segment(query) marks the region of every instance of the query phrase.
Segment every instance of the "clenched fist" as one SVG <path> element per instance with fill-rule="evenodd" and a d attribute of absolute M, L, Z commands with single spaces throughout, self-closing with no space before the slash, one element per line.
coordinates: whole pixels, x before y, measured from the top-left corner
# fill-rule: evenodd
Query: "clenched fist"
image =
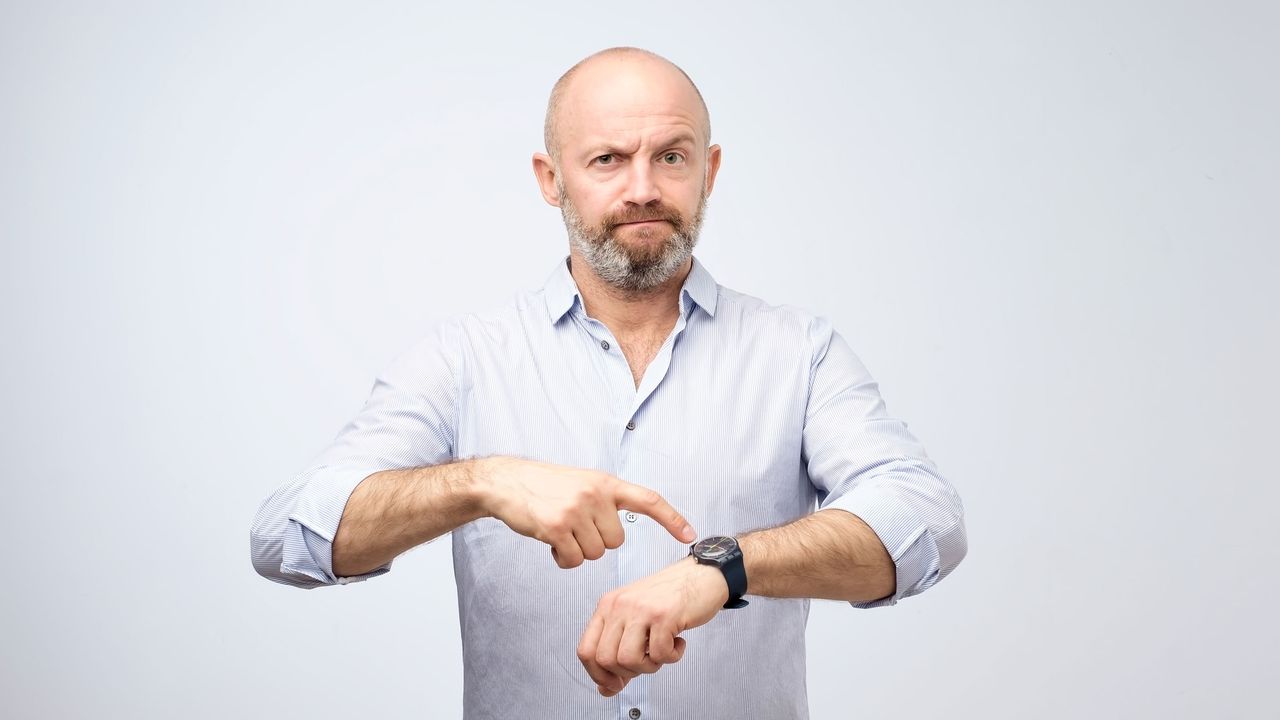
<path fill-rule="evenodd" d="M 491 457 L 479 460 L 475 477 L 485 513 L 500 520 L 516 532 L 549 544 L 557 566 L 568 569 L 581 565 L 585 559 L 594 560 L 602 557 L 606 549 L 616 549 L 624 542 L 624 532 L 616 512 L 621 509 L 641 513 L 655 520 L 679 541 L 690 543 L 697 535 L 680 513 L 652 489 L 629 483 L 605 472 L 508 457 Z"/>

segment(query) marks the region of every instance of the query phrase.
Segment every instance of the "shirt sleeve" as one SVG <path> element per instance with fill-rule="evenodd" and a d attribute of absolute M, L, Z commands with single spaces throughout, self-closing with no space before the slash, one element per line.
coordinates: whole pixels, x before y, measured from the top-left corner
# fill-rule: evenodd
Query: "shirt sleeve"
<path fill-rule="evenodd" d="M 889 416 L 874 379 L 840 334 L 834 331 L 826 318 L 816 318 L 810 329 L 812 356 L 810 388 L 803 434 L 803 461 L 818 492 L 820 509 L 837 508 L 858 516 L 876 533 L 895 563 L 896 587 L 892 595 L 872 601 L 850 603 L 857 608 L 892 606 L 901 599 L 923 592 L 951 573 L 968 552 L 961 499 L 950 483 L 942 477 L 918 440 L 908 431 L 906 423 Z"/>
<path fill-rule="evenodd" d="M 273 492 L 261 505 L 250 529 L 251 560 L 257 573 L 273 581 L 297 587 L 310 588 L 361 581 L 389 572 L 391 563 L 359 576 L 339 577 L 332 572 L 332 543 L 351 492 L 370 474 L 383 470 L 437 465 L 454 459 L 456 420 L 461 375 L 454 327 L 442 325 L 392 362 L 378 375 L 363 407 L 310 466 Z"/>

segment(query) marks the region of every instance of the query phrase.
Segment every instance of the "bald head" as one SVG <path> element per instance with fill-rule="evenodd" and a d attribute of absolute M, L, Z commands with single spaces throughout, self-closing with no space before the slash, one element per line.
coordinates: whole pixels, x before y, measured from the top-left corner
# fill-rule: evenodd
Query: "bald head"
<path fill-rule="evenodd" d="M 608 93 L 626 93 L 626 83 L 632 83 L 632 88 L 659 89 L 665 87 L 674 102 L 690 106 L 702 135 L 703 146 L 709 145 L 711 132 L 709 113 L 700 92 L 689 76 L 679 67 L 655 53 L 635 47 L 614 47 L 597 52 L 580 61 L 563 74 L 553 87 L 548 103 L 544 126 L 544 140 L 547 152 L 558 166 L 560 162 L 561 146 L 569 125 L 579 116 L 591 113 L 591 101 L 609 102 Z"/>

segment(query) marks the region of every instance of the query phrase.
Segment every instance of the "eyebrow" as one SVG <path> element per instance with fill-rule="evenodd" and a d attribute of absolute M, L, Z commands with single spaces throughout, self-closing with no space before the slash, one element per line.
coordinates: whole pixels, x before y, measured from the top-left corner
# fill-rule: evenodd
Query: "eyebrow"
<path fill-rule="evenodd" d="M 663 143 L 661 143 L 662 146 L 667 147 L 673 146 L 682 143 L 686 143 L 690 145 L 695 145 L 695 139 L 693 135 L 685 131 L 681 131 Z"/>

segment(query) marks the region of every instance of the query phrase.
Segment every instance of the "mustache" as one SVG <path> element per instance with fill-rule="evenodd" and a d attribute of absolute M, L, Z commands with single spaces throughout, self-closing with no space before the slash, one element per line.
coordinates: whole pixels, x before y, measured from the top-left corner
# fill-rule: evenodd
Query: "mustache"
<path fill-rule="evenodd" d="M 660 205 L 653 208 L 638 209 L 606 215 L 602 220 L 602 225 L 607 229 L 612 229 L 622 224 L 658 220 L 667 221 L 677 228 L 683 228 L 685 224 L 684 218 L 678 210 L 664 205 Z"/>

